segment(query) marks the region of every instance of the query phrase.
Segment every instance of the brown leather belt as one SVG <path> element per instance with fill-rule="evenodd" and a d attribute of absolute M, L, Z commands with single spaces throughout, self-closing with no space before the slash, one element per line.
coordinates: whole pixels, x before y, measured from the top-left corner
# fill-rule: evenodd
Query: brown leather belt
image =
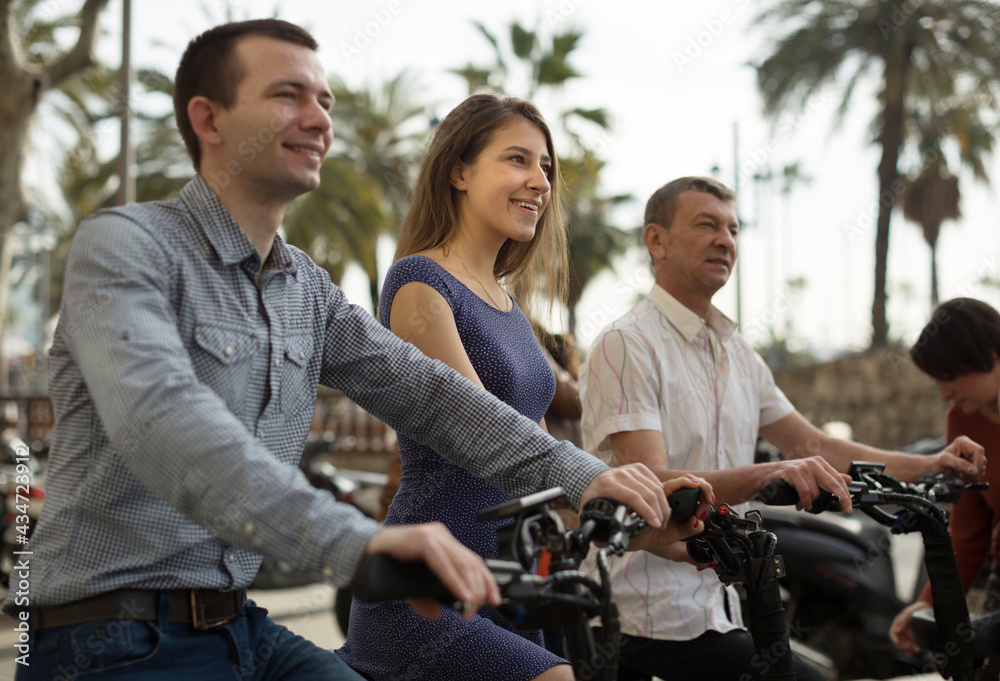
<path fill-rule="evenodd" d="M 43 629 L 103 620 L 158 620 L 158 607 L 162 591 L 153 590 L 118 590 L 64 605 L 35 608 L 33 614 L 35 628 Z M 226 592 L 194 589 L 178 589 L 170 591 L 169 622 L 190 623 L 194 628 L 203 630 L 223 625 L 240 615 L 246 599 L 246 589 Z"/>

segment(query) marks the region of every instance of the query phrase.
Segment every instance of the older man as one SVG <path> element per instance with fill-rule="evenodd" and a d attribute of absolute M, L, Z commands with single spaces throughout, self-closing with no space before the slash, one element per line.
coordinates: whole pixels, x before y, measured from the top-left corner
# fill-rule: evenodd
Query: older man
<path fill-rule="evenodd" d="M 584 447 L 612 466 L 643 462 L 664 480 L 693 471 L 710 482 L 718 499 L 735 505 L 753 498 L 772 481 L 782 478 L 796 487 L 803 507 L 809 508 L 821 488 L 841 495 L 844 511 L 851 511 L 843 473 L 852 460 L 884 461 L 887 473 L 909 480 L 948 469 L 976 478 L 986 466 L 981 447 L 962 437 L 936 456 L 919 456 L 886 451 L 828 437 L 799 414 L 775 384 L 771 371 L 726 317 L 712 303 L 713 295 L 726 284 L 736 262 L 739 227 L 734 192 L 711 178 L 682 177 L 658 189 L 647 202 L 643 238 L 653 264 L 655 285 L 644 300 L 600 333 L 590 352 L 581 375 Z M 658 551 L 632 554 L 617 560 L 613 566 L 614 592 L 622 613 L 623 667 L 668 681 L 698 678 L 741 681 L 760 678 L 761 664 L 753 664 L 754 645 L 741 624 L 738 602 L 729 598 L 715 574 L 669 558 L 685 559 L 674 546 Z M 788 457 L 779 463 L 753 464 L 753 455 L 758 434 L 776 446 Z M 795 661 L 799 679 L 823 678 L 806 664 Z"/>

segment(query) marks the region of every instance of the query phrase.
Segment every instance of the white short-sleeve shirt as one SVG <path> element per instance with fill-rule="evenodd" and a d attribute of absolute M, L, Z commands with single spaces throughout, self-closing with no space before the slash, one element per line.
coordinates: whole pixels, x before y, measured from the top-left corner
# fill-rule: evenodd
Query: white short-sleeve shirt
<path fill-rule="evenodd" d="M 583 447 L 609 465 L 618 465 L 609 441 L 614 433 L 641 430 L 656 430 L 663 433 L 670 469 L 719 470 L 752 464 L 759 427 L 774 423 L 795 410 L 775 383 L 771 371 L 743 337 L 735 332 L 735 324 L 714 307 L 705 321 L 657 285 L 641 303 L 601 332 L 590 351 L 581 373 Z M 621 615 L 622 631 L 628 635 L 667 640 L 691 640 L 710 630 L 724 633 L 740 626 L 738 602 L 730 603 L 731 618 L 726 616 L 725 590 L 713 570 L 698 571 L 693 565 L 667 560 L 641 550 L 611 560 L 613 591 Z"/>

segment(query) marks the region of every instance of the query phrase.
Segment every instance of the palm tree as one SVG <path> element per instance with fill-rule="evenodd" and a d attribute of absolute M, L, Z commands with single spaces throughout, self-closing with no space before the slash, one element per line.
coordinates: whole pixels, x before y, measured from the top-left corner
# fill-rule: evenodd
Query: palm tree
<path fill-rule="evenodd" d="M 937 102 L 954 96 L 959 83 L 973 82 L 983 107 L 995 107 L 1000 76 L 1000 53 L 997 49 L 994 16 L 998 6 L 983 0 L 912 0 L 902 4 L 889 0 L 781 0 L 758 16 L 758 23 L 774 22 L 793 26 L 776 44 L 772 53 L 757 68 L 765 114 L 770 116 L 808 101 L 809 97 L 847 72 L 839 114 L 847 112 L 856 85 L 872 70 L 881 74 L 876 140 L 883 152 L 878 166 L 879 204 L 876 235 L 875 290 L 872 311 L 872 348 L 887 345 L 886 280 L 890 217 L 899 189 L 898 161 L 904 138 L 907 111 L 915 109 L 912 100 L 932 94 Z M 918 76 L 924 83 L 919 93 L 913 90 L 913 81 Z"/>
<path fill-rule="evenodd" d="M 338 282 L 347 263 L 354 262 L 361 266 L 369 280 L 373 309 L 377 308 L 379 279 L 376 254 L 379 235 L 395 235 L 407 206 L 419 153 L 428 130 L 425 105 L 415 102 L 412 93 L 412 77 L 404 71 L 376 90 L 351 90 L 343 82 L 331 83 L 336 102 L 332 112 L 335 132 L 334 147 L 324 163 L 320 188 L 293 203 L 284 223 L 287 240 L 307 250 Z"/>
<path fill-rule="evenodd" d="M 88 71 L 81 83 L 69 85 L 55 100 L 55 110 L 65 124 L 77 132 L 77 142 L 60 168 L 59 185 L 69 211 L 69 218 L 59 236 L 51 257 L 50 310 L 59 309 L 65 261 L 77 224 L 93 211 L 118 204 L 119 155 L 103 159 L 97 145 L 100 135 L 92 132 L 107 129 L 108 125 L 118 126 L 119 80 L 116 71 L 99 66 Z M 142 105 L 147 96 L 173 98 L 173 82 L 169 76 L 153 69 L 138 69 L 136 80 L 141 89 L 133 97 L 137 103 L 134 109 L 136 184 L 136 201 L 165 200 L 177 194 L 193 175 L 191 162 L 175 124 L 172 109 L 151 114 Z"/>
<path fill-rule="evenodd" d="M 586 136 L 579 131 L 580 124 L 606 132 L 611 126 L 609 115 L 604 109 L 571 108 L 558 114 L 561 130 L 571 141 L 571 151 L 559 155 L 569 238 L 569 285 L 567 293 L 568 331 L 574 334 L 576 325 L 575 309 L 588 282 L 597 274 L 612 267 L 613 259 L 624 252 L 630 243 L 628 235 L 611 223 L 611 214 L 615 207 L 632 199 L 630 195 L 606 197 L 599 193 L 599 175 L 605 164 L 586 143 Z M 486 66 L 469 65 L 451 71 L 466 80 L 470 94 L 487 88 L 533 100 L 544 90 L 557 91 L 570 80 L 581 76 L 569 61 L 583 34 L 573 29 L 555 34 L 545 42 L 538 30 L 529 30 L 515 21 L 509 25 L 509 40 L 506 44 L 479 22 L 474 25 L 494 49 L 494 64 Z M 511 73 L 514 64 L 520 64 L 522 87 L 515 86 Z"/>
<path fill-rule="evenodd" d="M 990 183 L 984 158 L 993 151 L 995 126 L 988 126 L 980 119 L 978 100 L 968 95 L 955 103 L 933 101 L 925 103 L 924 109 L 913 112 L 909 119 L 908 137 L 912 138 L 919 153 L 920 163 L 904 180 L 904 191 L 901 202 L 905 218 L 921 226 L 924 238 L 931 250 L 931 306 L 936 305 L 939 299 L 937 261 L 937 243 L 942 223 L 946 220 L 956 220 L 961 216 L 959 178 L 951 173 L 945 152 L 946 143 L 953 140 L 960 164 L 971 169 L 974 178 L 986 184 Z"/>
<path fill-rule="evenodd" d="M 561 160 L 560 165 L 565 198 L 566 219 L 569 226 L 568 243 L 570 266 L 567 296 L 568 319 L 567 328 L 570 335 L 575 333 L 577 323 L 576 308 L 580 301 L 586 284 L 595 276 L 604 270 L 613 268 L 613 258 L 624 252 L 632 241 L 627 233 L 611 225 L 610 210 L 633 199 L 629 194 L 607 197 L 600 195 L 597 184 L 600 173 L 605 164 L 592 153 L 585 151 L 579 155 Z"/>
<path fill-rule="evenodd" d="M 938 286 L 936 248 L 941 225 L 947 219 L 955 220 L 961 216 L 959 207 L 960 195 L 958 178 L 951 174 L 943 158 L 938 158 L 925 167 L 916 178 L 908 181 L 902 199 L 902 205 L 905 218 L 922 226 L 924 238 L 931 250 L 931 306 L 936 305 L 939 299 Z"/>

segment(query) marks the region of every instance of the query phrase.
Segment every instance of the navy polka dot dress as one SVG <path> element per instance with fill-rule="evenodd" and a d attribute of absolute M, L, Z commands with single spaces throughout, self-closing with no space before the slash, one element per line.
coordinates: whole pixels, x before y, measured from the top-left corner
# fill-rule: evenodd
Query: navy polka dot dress
<path fill-rule="evenodd" d="M 487 679 L 494 681 L 527 681 L 563 660 L 542 648 L 541 632 L 518 632 L 492 608 L 485 608 L 468 623 L 447 607 L 439 621 L 425 621 L 404 602 L 367 604 L 354 600 L 346 645 L 338 651 L 348 664 L 376 681 L 431 679 L 435 681 Z M 380 301 L 381 316 L 387 326 L 392 301 L 398 288 L 412 281 L 424 282 L 440 292 L 453 312 L 465 350 L 485 388 L 532 420 L 539 421 L 550 403 L 555 389 L 554 377 L 528 321 L 515 302 L 507 313 L 486 303 L 434 261 L 422 256 L 410 256 L 394 263 L 387 275 Z M 498 522 L 480 523 L 475 520 L 479 510 L 512 500 L 511 496 L 440 457 L 433 451 L 400 434 L 399 441 L 403 472 L 400 487 L 389 509 L 385 525 L 440 521 L 464 544 L 485 558 L 496 556 Z"/>

